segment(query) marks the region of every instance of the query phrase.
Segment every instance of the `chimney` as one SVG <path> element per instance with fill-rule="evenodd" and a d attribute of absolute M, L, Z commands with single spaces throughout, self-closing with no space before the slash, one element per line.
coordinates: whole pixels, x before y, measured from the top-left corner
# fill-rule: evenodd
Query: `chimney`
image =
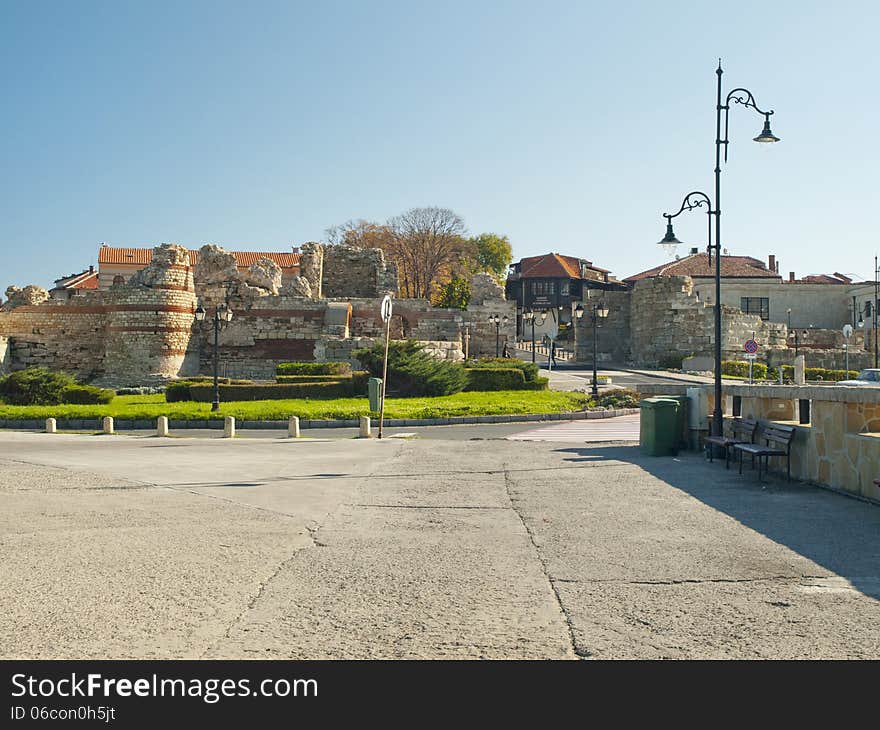
<path fill-rule="evenodd" d="M 89 267 L 89 273 L 94 273 L 94 267 L 95 266 L 91 265 Z"/>
<path fill-rule="evenodd" d="M 795 281 L 795 272 L 789 272 L 789 281 L 790 283 L 794 283 Z"/>
<path fill-rule="evenodd" d="M 768 260 L 768 269 L 772 272 L 776 272 L 776 258 L 774 254 L 770 254 Z"/>

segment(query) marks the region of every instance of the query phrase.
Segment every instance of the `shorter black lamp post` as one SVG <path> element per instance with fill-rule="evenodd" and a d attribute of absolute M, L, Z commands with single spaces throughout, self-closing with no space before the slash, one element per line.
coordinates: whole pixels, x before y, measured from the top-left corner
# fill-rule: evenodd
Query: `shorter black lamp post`
<path fill-rule="evenodd" d="M 219 332 L 222 326 L 226 326 L 231 322 L 233 315 L 232 309 L 225 302 L 216 307 L 213 317 L 214 338 L 213 353 L 213 398 L 211 410 L 215 411 L 219 410 L 220 399 L 219 396 Z M 206 319 L 206 309 L 201 305 L 195 310 L 195 319 L 201 323 Z"/>
<path fill-rule="evenodd" d="M 597 327 L 599 320 L 607 318 L 609 311 L 603 302 L 598 302 L 591 307 L 591 320 L 593 333 L 593 372 L 591 393 L 593 397 L 598 397 L 598 380 L 597 363 L 598 341 Z M 583 307 L 579 303 L 574 313 L 579 320 L 583 315 Z"/>
<path fill-rule="evenodd" d="M 797 357 L 799 353 L 799 342 L 801 334 L 798 329 L 794 329 L 789 332 L 789 338 L 793 340 L 795 349 L 795 356 Z M 807 336 L 807 330 L 803 330 L 802 334 L 805 340 Z"/>
<path fill-rule="evenodd" d="M 534 310 L 530 310 L 524 313 L 523 316 L 526 322 L 530 322 L 531 326 L 532 363 L 536 363 L 535 342 L 535 331 L 536 319 L 538 325 L 543 325 L 546 316 L 546 312 L 535 312 Z"/>
<path fill-rule="evenodd" d="M 502 324 L 506 325 L 508 321 L 507 315 L 501 316 L 497 315 L 490 315 L 489 319 L 490 323 L 494 324 L 496 328 L 496 358 L 500 357 L 500 329 Z"/>

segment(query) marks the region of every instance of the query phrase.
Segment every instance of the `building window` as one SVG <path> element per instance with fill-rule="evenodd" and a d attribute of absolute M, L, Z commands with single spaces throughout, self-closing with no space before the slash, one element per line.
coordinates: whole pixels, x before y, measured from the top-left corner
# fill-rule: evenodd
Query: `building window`
<path fill-rule="evenodd" d="M 763 320 L 769 320 L 769 298 L 765 297 L 742 297 L 740 308 L 744 313 L 758 315 Z"/>
<path fill-rule="evenodd" d="M 555 282 L 551 281 L 544 281 L 538 280 L 532 282 L 531 289 L 533 296 L 552 296 L 555 292 Z"/>
<path fill-rule="evenodd" d="M 116 286 L 117 285 L 121 285 L 125 283 L 125 278 L 121 275 L 115 275 L 112 282 L 112 285 Z"/>
<path fill-rule="evenodd" d="M 564 297 L 569 296 L 570 292 L 570 281 L 563 281 L 560 286 L 560 295 Z"/>

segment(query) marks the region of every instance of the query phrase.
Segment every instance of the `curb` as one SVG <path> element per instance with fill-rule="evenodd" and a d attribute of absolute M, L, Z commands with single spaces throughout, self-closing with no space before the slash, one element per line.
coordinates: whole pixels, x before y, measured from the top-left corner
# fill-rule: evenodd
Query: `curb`
<path fill-rule="evenodd" d="M 549 414 L 526 414 L 483 416 L 464 416 L 426 419 L 384 419 L 383 425 L 387 427 L 451 425 L 510 423 L 544 421 L 579 420 L 615 417 L 638 414 L 639 408 L 568 412 Z M 174 430 L 197 429 L 212 429 L 223 430 L 224 420 L 169 420 L 168 428 Z M 356 428 L 360 425 L 357 419 L 330 420 L 326 419 L 300 419 L 300 428 Z M 245 429 L 288 430 L 288 420 L 236 420 L 236 428 Z M 57 419 L 57 429 L 62 430 L 101 430 L 101 419 Z M 45 419 L 0 419 L 0 429 L 25 430 L 44 430 Z M 156 430 L 156 421 L 140 419 L 134 420 L 115 419 L 114 427 L 117 431 Z M 370 418 L 371 425 L 378 426 L 378 419 Z"/>

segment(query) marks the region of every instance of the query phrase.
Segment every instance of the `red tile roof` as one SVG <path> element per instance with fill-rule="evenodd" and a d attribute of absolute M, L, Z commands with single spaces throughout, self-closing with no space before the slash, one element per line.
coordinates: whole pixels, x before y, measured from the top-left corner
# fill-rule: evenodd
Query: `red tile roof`
<path fill-rule="evenodd" d="M 152 256 L 152 248 L 122 248 L 106 246 L 101 246 L 99 250 L 98 264 L 135 264 L 145 266 L 150 263 Z M 296 253 L 237 251 L 233 251 L 238 267 L 246 268 L 257 262 L 260 258 L 265 257 L 275 262 L 283 269 L 290 269 L 298 267 L 300 262 L 300 254 Z M 198 263 L 198 250 L 189 250 L 190 260 L 192 267 Z"/>
<path fill-rule="evenodd" d="M 523 258 L 520 263 L 520 278 L 568 278 L 581 279 L 581 259 L 554 253 L 550 253 L 545 255 Z M 603 273 L 608 273 L 608 271 L 592 265 L 591 261 L 583 261 L 590 269 Z"/>
<path fill-rule="evenodd" d="M 87 270 L 80 273 L 61 278 L 55 281 L 56 286 L 52 290 L 69 289 L 98 289 L 98 275 L 97 271 L 91 270 Z"/>
<path fill-rule="evenodd" d="M 853 280 L 848 277 L 838 274 L 832 275 L 822 274 L 820 275 L 809 275 L 796 280 L 796 283 L 807 283 L 830 284 L 851 284 Z"/>
<path fill-rule="evenodd" d="M 707 278 L 715 276 L 715 264 L 714 257 L 710 268 L 707 253 L 696 253 L 628 277 L 623 281 L 632 282 L 658 276 L 686 276 Z M 762 261 L 748 256 L 726 256 L 721 256 L 721 277 L 726 278 L 781 278 L 778 274 L 767 269 Z"/>

